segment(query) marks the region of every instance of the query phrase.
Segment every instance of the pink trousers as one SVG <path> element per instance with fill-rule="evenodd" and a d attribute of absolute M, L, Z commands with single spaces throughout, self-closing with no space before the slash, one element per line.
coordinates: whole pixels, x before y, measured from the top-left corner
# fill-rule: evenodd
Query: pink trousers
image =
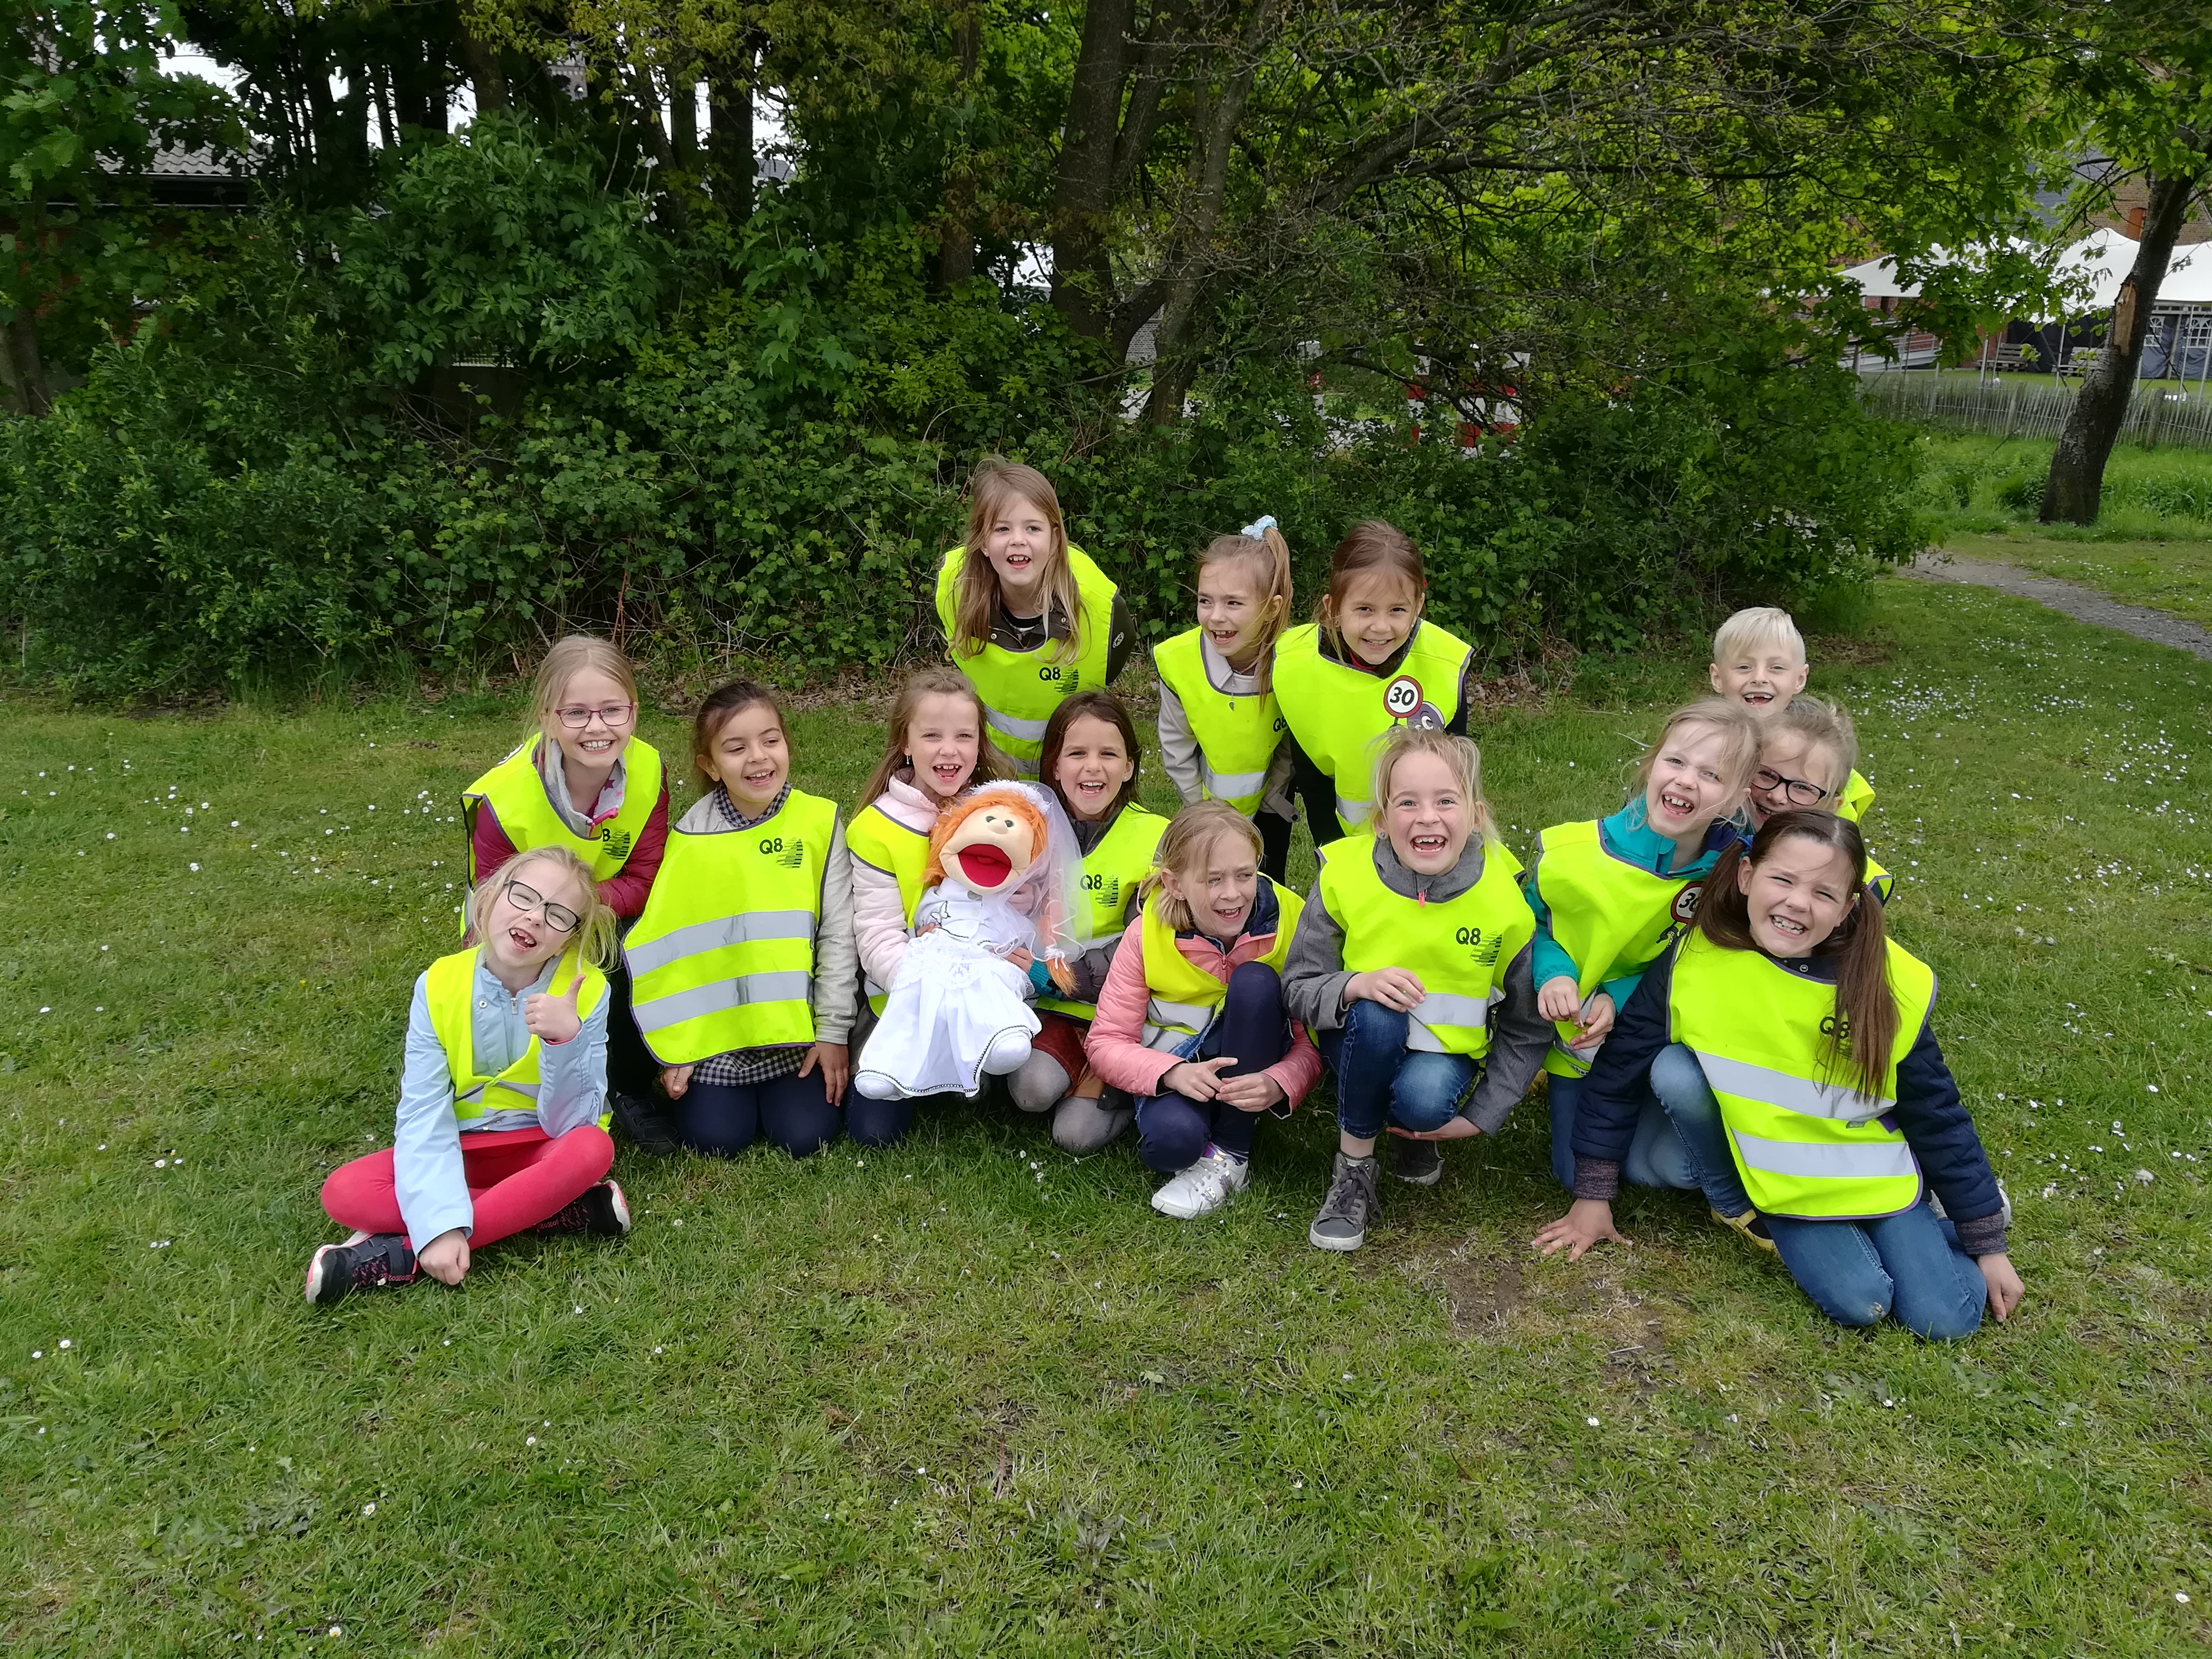
<path fill-rule="evenodd" d="M 475 1209 L 470 1245 L 475 1249 L 549 1219 L 607 1175 L 616 1151 L 611 1136 L 595 1124 L 586 1124 L 553 1139 L 538 1128 L 461 1133 L 459 1139 L 467 1184 Z M 389 1148 L 351 1161 L 331 1171 L 320 1192 L 325 1212 L 341 1225 L 373 1233 L 403 1233 L 406 1228 L 396 1197 L 393 1153 Z M 416 1249 L 430 1241 L 410 1239 Z"/>

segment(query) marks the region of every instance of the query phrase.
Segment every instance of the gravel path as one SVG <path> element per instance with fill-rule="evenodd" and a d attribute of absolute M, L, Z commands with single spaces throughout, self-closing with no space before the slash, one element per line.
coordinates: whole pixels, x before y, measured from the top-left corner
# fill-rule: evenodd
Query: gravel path
<path fill-rule="evenodd" d="M 1921 554 L 1911 566 L 1899 568 L 1900 575 L 1988 587 L 2030 599 L 2077 620 L 2124 632 L 2146 641 L 2185 651 L 2212 661 L 2212 635 L 2194 623 L 2154 610 L 2122 604 L 2095 590 L 2069 581 L 2042 576 L 2006 563 L 1947 554 L 1930 550 Z"/>

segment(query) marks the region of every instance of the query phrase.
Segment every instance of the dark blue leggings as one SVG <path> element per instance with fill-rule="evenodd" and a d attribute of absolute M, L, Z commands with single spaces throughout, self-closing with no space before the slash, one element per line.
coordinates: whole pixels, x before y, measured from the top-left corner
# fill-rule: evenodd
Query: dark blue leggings
<path fill-rule="evenodd" d="M 1286 1056 L 1292 1040 L 1277 971 L 1257 962 L 1241 964 L 1231 975 L 1221 1010 L 1189 1059 L 1234 1054 L 1237 1061 L 1218 1073 L 1224 1078 L 1239 1077 L 1267 1070 Z M 1239 1157 L 1249 1157 L 1260 1113 L 1189 1098 L 1171 1091 L 1139 1099 L 1135 1104 L 1140 1159 L 1153 1170 L 1173 1174 L 1199 1160 L 1209 1144 Z"/>
<path fill-rule="evenodd" d="M 708 1156 L 729 1157 L 764 1137 L 795 1158 L 804 1158 L 820 1150 L 836 1135 L 836 1111 L 826 1100 L 819 1069 L 811 1075 L 786 1077 L 758 1085 L 737 1087 L 693 1082 L 674 1106 L 679 1121 L 678 1139 L 688 1150 Z"/>

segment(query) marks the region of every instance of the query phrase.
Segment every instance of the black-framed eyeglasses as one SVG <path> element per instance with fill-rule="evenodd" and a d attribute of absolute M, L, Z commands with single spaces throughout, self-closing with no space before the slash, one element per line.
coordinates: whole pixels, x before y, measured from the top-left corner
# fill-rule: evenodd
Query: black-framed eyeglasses
<path fill-rule="evenodd" d="M 554 711 L 565 728 L 578 731 L 586 729 L 595 716 L 611 729 L 628 722 L 633 716 L 636 706 L 633 703 L 627 702 L 589 708 L 579 706 L 562 707 Z"/>
<path fill-rule="evenodd" d="M 549 927 L 562 933 L 573 933 L 580 924 L 580 916 L 567 907 L 547 900 L 535 890 L 518 879 L 510 879 L 502 885 L 502 894 L 520 910 L 539 910 Z"/>
<path fill-rule="evenodd" d="M 1761 793 L 1771 793 L 1778 788 L 1784 792 L 1786 799 L 1792 805 L 1811 807 L 1828 797 L 1834 792 L 1806 780 L 1787 776 L 1768 768 L 1761 767 L 1754 774 L 1753 787 Z"/>

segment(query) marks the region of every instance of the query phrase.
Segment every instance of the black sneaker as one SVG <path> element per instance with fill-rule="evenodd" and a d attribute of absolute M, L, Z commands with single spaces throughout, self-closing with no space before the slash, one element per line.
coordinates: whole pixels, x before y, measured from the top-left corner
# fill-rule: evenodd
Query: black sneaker
<path fill-rule="evenodd" d="M 617 1183 L 611 1179 L 595 1184 L 578 1198 L 532 1231 L 544 1234 L 584 1233 L 605 1237 L 623 1237 L 630 1229 L 630 1216 L 625 1196 Z"/>
<path fill-rule="evenodd" d="M 1402 1182 L 1425 1187 L 1439 1183 L 1443 1171 L 1441 1145 L 1437 1141 L 1393 1137 L 1393 1167 L 1395 1176 Z"/>
<path fill-rule="evenodd" d="M 1765 1218 L 1755 1210 L 1748 1211 L 1736 1216 L 1726 1216 L 1709 1206 L 1709 1212 L 1714 1220 L 1741 1233 L 1751 1243 L 1764 1251 L 1779 1254 Z"/>
<path fill-rule="evenodd" d="M 609 1107 L 619 1127 L 640 1152 L 657 1156 L 672 1155 L 680 1150 L 673 1117 L 669 1103 L 657 1097 L 611 1091 L 609 1096 Z"/>
<path fill-rule="evenodd" d="M 396 1234 L 374 1235 L 356 1244 L 327 1244 L 317 1249 L 307 1269 L 304 1296 L 310 1304 L 330 1306 L 351 1292 L 410 1284 L 418 1276 L 416 1257 L 404 1236 Z"/>
<path fill-rule="evenodd" d="M 1310 1227 L 1309 1243 L 1316 1247 L 1335 1251 L 1354 1251 L 1364 1244 L 1366 1231 L 1377 1210 L 1376 1188 L 1379 1164 L 1374 1156 L 1354 1159 L 1340 1152 L 1334 1160 L 1330 1188 L 1317 1216 Z"/>

